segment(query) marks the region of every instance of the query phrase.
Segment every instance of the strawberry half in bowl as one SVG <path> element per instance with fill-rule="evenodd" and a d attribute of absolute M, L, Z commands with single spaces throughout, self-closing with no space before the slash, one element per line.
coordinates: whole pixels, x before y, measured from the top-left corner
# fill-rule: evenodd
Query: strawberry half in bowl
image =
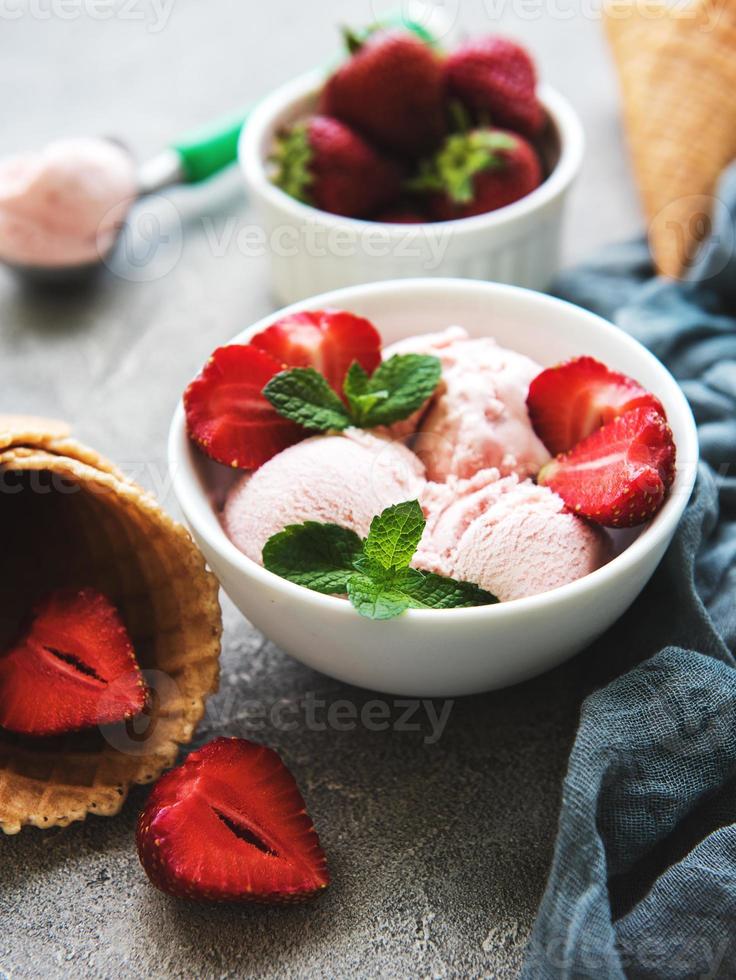
<path fill-rule="evenodd" d="M 375 142 L 371 118 L 346 127 L 352 105 L 325 98 L 325 71 L 315 71 L 284 85 L 257 106 L 240 136 L 239 158 L 249 195 L 255 207 L 271 265 L 274 293 L 281 302 L 290 303 L 318 292 L 391 278 L 462 277 L 507 283 L 544 290 L 559 269 L 563 216 L 568 193 L 580 169 L 584 148 L 583 130 L 574 109 L 561 94 L 546 84 L 536 87 L 534 135 L 521 133 L 533 124 L 512 118 L 492 134 L 482 123 L 470 122 L 474 140 L 490 138 L 492 166 L 465 192 L 483 194 L 482 214 L 448 200 L 447 192 L 429 193 L 438 176 L 433 165 L 444 153 L 444 172 L 451 180 L 459 139 L 450 120 L 440 144 L 407 162 L 396 135 L 388 152 Z M 310 194 L 302 195 L 305 153 L 312 153 L 312 168 L 320 168 L 321 178 L 310 173 Z M 283 189 L 273 181 L 280 153 L 290 161 Z M 429 119 L 427 106 L 418 106 L 408 119 Z M 458 104 L 451 93 L 444 98 L 448 117 Z M 513 157 L 514 175 L 504 182 L 504 165 Z M 317 201 L 313 200 L 316 179 L 323 185 Z M 478 149 L 475 145 L 462 151 L 466 159 Z M 283 149 L 283 133 L 290 133 L 290 145 Z M 312 119 L 305 131 L 298 128 L 301 122 Z M 401 185 L 407 190 L 397 197 L 396 187 Z M 408 81 L 403 91 L 415 90 Z"/>
<path fill-rule="evenodd" d="M 637 425 L 635 434 L 619 432 L 615 417 L 588 438 L 626 440 L 634 458 L 646 445 L 640 440 L 666 438 L 670 450 L 664 470 L 667 493 L 654 500 L 650 487 L 633 487 L 643 504 L 649 494 L 651 511 L 626 515 L 621 523 L 644 522 L 625 530 L 602 530 L 572 513 L 577 507 L 574 496 L 543 512 L 549 522 L 579 522 L 578 531 L 598 542 L 603 532 L 611 541 L 610 551 L 592 572 L 560 585 L 555 563 L 537 556 L 520 567 L 521 550 L 511 538 L 485 552 L 485 558 L 496 570 L 500 602 L 457 608 L 413 608 L 381 621 L 356 611 L 361 598 L 322 594 L 275 573 L 237 548 L 224 529 L 222 505 L 239 483 L 245 487 L 245 507 L 239 511 L 251 538 L 269 539 L 281 508 L 301 508 L 312 488 L 299 466 L 292 467 L 293 481 L 275 492 L 272 514 L 248 505 L 248 475 L 208 459 L 189 438 L 183 403 L 176 412 L 170 433 L 169 459 L 175 493 L 196 540 L 228 595 L 253 624 L 289 654 L 315 669 L 349 683 L 397 695 L 449 697 L 480 692 L 513 684 L 548 670 L 586 647 L 626 611 L 654 572 L 672 538 L 694 485 L 698 456 L 697 436 L 690 409 L 676 381 L 656 358 L 622 331 L 587 311 L 538 293 L 506 285 L 459 280 L 426 279 L 363 285 L 312 298 L 266 318 L 233 339 L 260 364 L 264 346 L 280 332 L 263 333 L 276 322 L 312 310 L 344 310 L 372 322 L 385 344 L 400 352 L 418 336 L 461 325 L 472 342 L 493 338 L 499 346 L 502 374 L 508 368 L 527 389 L 540 370 L 574 358 L 592 358 L 638 383 L 609 374 L 610 391 L 594 377 L 595 391 Z M 400 428 L 394 428 L 372 471 L 365 472 L 361 448 L 373 433 L 312 436 L 289 447 L 257 469 L 252 479 L 262 486 L 270 480 L 279 456 L 300 459 L 312 453 L 312 474 L 330 466 L 329 440 L 341 440 L 342 461 L 333 482 L 350 503 L 339 524 L 357 523 L 363 537 L 371 516 L 356 513 L 366 485 L 385 493 L 392 470 L 382 467 L 390 453 L 403 454 L 391 503 L 421 495 Z M 561 495 L 580 493 L 580 503 L 595 519 L 595 509 L 572 476 L 572 462 L 544 465 L 550 456 L 534 435 L 525 452 L 530 477 L 515 489 L 530 498 L 551 493 L 533 481 L 559 483 Z M 446 460 L 462 460 L 450 438 L 422 457 L 436 497 L 454 482 L 441 483 Z M 545 399 L 543 384 L 538 426 L 558 439 L 583 437 L 575 410 L 567 414 L 568 436 L 562 436 L 559 415 L 540 410 L 556 400 Z M 503 438 L 520 442 L 516 425 L 532 433 L 523 394 L 496 432 L 502 434 L 497 450 L 503 455 Z M 188 391 L 190 415 L 193 391 L 198 397 L 226 362 L 218 352 Z M 266 447 L 268 457 L 294 442 L 293 433 L 270 426 L 268 432 L 286 441 Z M 251 404 L 248 393 L 232 388 L 220 408 Z M 369 573 L 373 558 L 386 556 L 366 544 L 358 566 Z M 252 440 L 245 427 L 244 451 L 264 449 L 260 428 Z M 342 402 L 333 400 L 328 427 L 339 428 Z M 369 397 L 368 412 L 380 401 L 370 387 L 352 386 Z M 270 353 L 291 359 L 292 352 L 273 342 Z M 516 575 L 517 593 L 504 584 L 508 571 Z M 606 520 L 609 526 L 619 521 L 609 500 Z M 347 538 L 347 549 L 363 547 L 355 536 Z M 337 360 L 323 356 L 327 377 Z M 416 516 L 408 510 L 401 518 L 408 527 Z M 559 567 L 570 559 L 560 544 Z M 604 446 L 598 460 L 617 454 Z M 311 323 L 314 317 L 297 317 L 289 322 Z M 443 384 L 452 382 L 443 365 Z M 528 579 L 535 589 L 518 589 Z M 238 352 L 228 345 L 227 359 Z M 487 505 L 481 489 L 479 508 Z M 313 506 L 321 507 L 321 489 Z M 356 360 L 366 356 L 356 347 Z"/>

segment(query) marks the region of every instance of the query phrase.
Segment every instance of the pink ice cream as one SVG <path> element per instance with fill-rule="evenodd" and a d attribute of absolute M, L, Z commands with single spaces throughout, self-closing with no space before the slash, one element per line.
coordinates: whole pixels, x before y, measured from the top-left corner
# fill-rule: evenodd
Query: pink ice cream
<path fill-rule="evenodd" d="M 489 339 L 471 340 L 463 329 L 454 326 L 441 333 L 416 337 L 388 348 L 383 357 L 410 352 L 435 354 L 442 360 L 443 378 L 439 390 L 424 409 L 385 432 L 351 429 L 342 435 L 313 437 L 280 453 L 253 474 L 246 474 L 232 487 L 223 511 L 223 524 L 233 543 L 252 559 L 261 563 L 264 542 L 289 524 L 310 520 L 340 524 L 366 536 L 373 518 L 391 504 L 419 498 L 428 523 L 413 563 L 417 568 L 476 583 L 504 601 L 539 594 L 581 578 L 610 560 L 612 543 L 605 533 L 566 511 L 561 497 L 529 480 L 550 457 L 534 433 L 526 409 L 527 388 L 541 368 L 525 356 L 504 349 Z"/>
<path fill-rule="evenodd" d="M 310 520 L 341 525 L 365 537 L 375 516 L 391 505 L 419 497 L 425 486 L 424 467 L 418 458 L 402 444 L 358 429 L 349 429 L 342 435 L 312 437 L 281 452 L 252 474 L 246 474 L 233 485 L 225 504 L 222 519 L 226 532 L 235 545 L 252 560 L 262 563 L 262 549 L 267 540 L 288 525 Z"/>
<path fill-rule="evenodd" d="M 107 253 L 114 242 L 117 231 L 136 195 L 136 178 L 134 164 L 128 153 L 110 141 L 103 139 L 79 138 L 53 142 L 37 153 L 19 155 L 0 161 L 0 258 L 13 264 L 61 267 L 94 262 Z"/>
<path fill-rule="evenodd" d="M 442 482 L 453 476 L 466 480 L 482 469 L 494 467 L 503 475 L 516 474 L 521 477 L 535 475 L 550 456 L 532 429 L 526 407 L 526 399 L 530 383 L 543 368 L 528 357 L 501 347 L 492 338 L 470 339 L 466 331 L 459 327 L 451 327 L 440 333 L 413 337 L 387 348 L 383 357 L 409 353 L 431 354 L 440 358 L 442 365 L 442 382 L 426 411 L 414 417 L 410 425 L 401 423 L 392 430 L 397 438 L 405 437 L 418 425 L 415 449 L 425 464 L 428 479 Z"/>
<path fill-rule="evenodd" d="M 548 591 L 583 577 L 607 562 L 611 556 L 611 542 L 605 533 L 564 510 L 563 500 L 547 488 L 535 485 L 531 480 L 520 481 L 516 475 L 501 478 L 497 470 L 484 470 L 467 482 L 451 476 L 445 484 L 428 483 L 420 499 L 427 519 L 427 526 L 414 562 L 418 568 L 480 585 L 504 602 Z"/>

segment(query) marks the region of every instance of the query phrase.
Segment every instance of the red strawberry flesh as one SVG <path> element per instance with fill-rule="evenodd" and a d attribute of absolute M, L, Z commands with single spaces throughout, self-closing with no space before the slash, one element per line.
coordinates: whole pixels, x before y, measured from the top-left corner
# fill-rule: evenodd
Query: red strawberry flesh
<path fill-rule="evenodd" d="M 632 409 L 650 407 L 666 418 L 660 401 L 637 382 L 623 374 L 612 371 L 594 358 L 585 356 L 574 359 L 542 372 L 533 380 L 528 393 L 527 405 L 531 422 L 537 434 L 552 454 L 566 452 L 597 429 Z"/>
<path fill-rule="evenodd" d="M 56 735 L 125 720 L 140 713 L 146 704 L 146 689 L 128 633 L 116 609 L 106 597 L 91 588 L 77 591 L 59 591 L 50 595 L 36 606 L 31 626 L 19 642 L 0 657 L 0 726 L 18 733 L 36 736 Z"/>
<path fill-rule="evenodd" d="M 263 389 L 270 379 L 283 369 L 283 363 L 251 345 L 232 345 L 216 349 L 196 380 L 190 383 L 184 394 L 184 404 L 189 435 L 204 453 L 218 462 L 235 468 L 255 469 L 282 450 L 306 436 L 303 429 L 278 413 L 263 395 Z"/>
<path fill-rule="evenodd" d="M 181 766 L 162 777 L 156 785 L 138 822 L 137 841 L 141 862 L 154 886 L 178 897 L 219 901 L 291 902 L 311 898 L 330 883 L 326 862 L 315 830 L 293 776 L 273 750 L 245 740 L 220 738 L 191 754 Z"/>
<path fill-rule="evenodd" d="M 539 474 L 538 482 L 548 486 L 563 499 L 569 510 L 604 526 L 618 528 L 633 527 L 648 521 L 659 511 L 674 480 L 676 452 L 671 430 L 663 416 L 651 408 L 641 407 L 630 411 L 601 427 L 569 451 L 547 464 Z"/>
<path fill-rule="evenodd" d="M 329 384 L 341 395 L 344 378 L 351 364 L 356 361 L 371 375 L 381 362 L 381 337 L 377 330 L 367 319 L 337 309 L 295 313 L 276 322 L 253 338 L 251 343 L 288 367 L 311 367 L 325 376 Z"/>

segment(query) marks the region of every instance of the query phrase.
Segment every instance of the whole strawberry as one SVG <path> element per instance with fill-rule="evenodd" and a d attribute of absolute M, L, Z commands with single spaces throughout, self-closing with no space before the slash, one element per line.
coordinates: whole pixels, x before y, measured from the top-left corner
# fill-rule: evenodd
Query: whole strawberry
<path fill-rule="evenodd" d="M 417 158 L 430 152 L 438 146 L 445 132 L 444 89 L 442 60 L 430 47 L 410 34 L 397 29 L 375 31 L 362 42 L 348 33 L 347 37 L 352 56 L 330 77 L 323 90 L 320 105 L 321 112 L 339 119 L 358 130 L 363 136 L 382 149 L 401 157 Z"/>
<path fill-rule="evenodd" d="M 443 221 L 469 217 L 501 208 L 527 195 L 541 183 L 542 173 L 538 158 L 532 146 L 519 135 L 501 130 L 478 128 L 466 133 L 457 133 L 448 137 L 438 154 L 421 165 L 419 175 L 408 183 L 411 190 L 427 192 L 429 209 L 434 220 Z"/>
<path fill-rule="evenodd" d="M 363 218 L 388 205 L 398 198 L 401 190 L 402 171 L 399 166 L 376 151 L 360 136 L 338 120 L 322 116 L 316 116 L 305 122 L 296 124 L 279 135 L 272 159 L 276 166 L 274 182 L 292 197 L 325 211 L 348 217 Z"/>
<path fill-rule="evenodd" d="M 542 127 L 544 115 L 536 96 L 536 71 L 534 63 L 523 47 L 503 37 L 489 36 L 465 43 L 448 57 L 445 64 L 445 86 L 450 98 L 459 99 L 478 119 L 516 131 L 530 138 L 534 137 Z"/>

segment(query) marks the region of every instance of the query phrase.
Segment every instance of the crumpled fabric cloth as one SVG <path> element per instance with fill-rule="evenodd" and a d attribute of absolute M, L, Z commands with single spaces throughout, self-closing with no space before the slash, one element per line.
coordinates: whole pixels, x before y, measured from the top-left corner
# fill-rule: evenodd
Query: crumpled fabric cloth
<path fill-rule="evenodd" d="M 597 259 L 561 277 L 555 292 L 610 319 L 654 352 L 672 371 L 689 399 L 699 430 L 702 459 L 696 487 L 674 542 L 645 592 L 611 632 L 582 656 L 606 659 L 609 681 L 585 699 L 564 785 L 553 865 L 526 955 L 522 980 L 736 977 L 736 354 L 736 166 L 725 173 L 717 193 L 730 215 L 714 228 L 702 260 L 688 282 L 676 282 L 654 277 L 645 241 L 609 248 Z"/>

